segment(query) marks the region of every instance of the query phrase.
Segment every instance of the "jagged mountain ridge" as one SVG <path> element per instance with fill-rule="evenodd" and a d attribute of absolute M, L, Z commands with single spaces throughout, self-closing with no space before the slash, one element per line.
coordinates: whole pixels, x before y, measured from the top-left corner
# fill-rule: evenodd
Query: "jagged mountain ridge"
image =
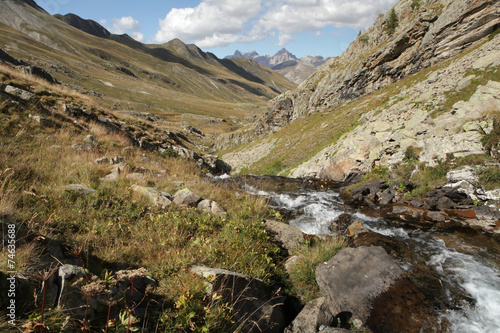
<path fill-rule="evenodd" d="M 57 14 L 53 16 L 76 28 L 97 37 L 107 38 L 111 36 L 111 34 L 108 30 L 98 23 L 92 20 L 88 19 L 83 19 L 76 14 L 68 13 L 70 14 L 63 15 Z"/>
<path fill-rule="evenodd" d="M 376 165 L 391 165 L 403 159 L 405 150 L 411 146 L 421 149 L 419 161 L 431 164 L 449 155 L 461 156 L 482 152 L 479 132 L 464 132 L 463 124 L 486 119 L 491 126 L 491 117 L 479 110 L 491 108 L 494 115 L 498 107 L 496 103 L 499 59 L 498 38 L 495 34 L 500 24 L 500 4 L 495 1 L 428 1 L 413 9 L 414 2 L 402 0 L 395 6 L 400 25 L 392 35 L 386 32 L 387 15 L 380 16 L 374 26 L 358 37 L 341 56 L 327 61 L 324 66 L 296 89 L 281 95 L 269 103 L 269 111 L 256 125 L 253 134 L 245 133 L 232 140 L 244 142 L 253 137 L 252 148 L 247 147 L 237 154 L 227 156 L 227 161 L 237 168 L 246 168 L 251 172 L 258 172 L 271 165 L 279 166 L 278 170 L 292 176 L 308 176 L 329 178 L 341 181 L 369 171 Z M 461 100 L 468 102 L 469 98 L 478 103 L 482 99 L 488 100 L 491 106 L 469 104 L 470 112 L 461 113 L 464 107 L 456 103 L 464 86 L 468 87 Z M 255 141 L 255 135 L 264 137 Z M 483 44 L 479 51 L 473 51 Z M 482 59 L 478 65 L 473 62 Z"/>
<path fill-rule="evenodd" d="M 136 41 L 126 35 L 109 34 L 98 24 L 70 15 L 73 25 L 80 24 L 80 28 L 104 35 L 100 38 L 84 32 L 50 15 L 30 1 L 2 0 L 0 4 L 0 48 L 13 57 L 43 68 L 62 83 L 98 99 L 100 104 L 123 114 L 146 112 L 157 113 L 167 117 L 163 125 L 178 130 L 186 123 L 211 132 L 227 131 L 250 124 L 254 117 L 263 112 L 266 101 L 295 86 L 277 74 L 256 63 L 252 65 L 238 59 L 219 59 L 213 54 L 204 52 L 193 45 L 187 45 L 176 39 L 162 45 L 147 45 Z"/>
<path fill-rule="evenodd" d="M 234 55 L 225 57 L 226 58 L 247 58 L 253 60 L 278 72 L 294 83 L 299 84 L 320 67 L 328 58 L 326 59 L 321 56 L 305 56 L 300 59 L 282 47 L 274 56 L 267 55 L 263 56 L 259 55 L 256 51 L 252 51 L 243 53 L 239 50 L 235 51 Z"/>

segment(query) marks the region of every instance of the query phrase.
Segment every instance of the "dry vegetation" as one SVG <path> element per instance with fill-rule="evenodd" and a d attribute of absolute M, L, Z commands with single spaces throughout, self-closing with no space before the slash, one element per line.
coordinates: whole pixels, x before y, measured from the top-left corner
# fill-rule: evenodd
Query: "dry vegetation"
<path fill-rule="evenodd" d="M 189 272 L 189 267 L 195 264 L 228 269 L 262 279 L 269 287 L 283 279 L 282 254 L 277 246 L 271 242 L 262 222 L 272 214 L 263 199 L 245 194 L 235 195 L 236 188 L 218 186 L 208 181 L 196 165 L 181 159 L 135 149 L 124 149 L 131 144 L 123 134 L 111 133 L 97 124 L 64 122 L 54 118 L 61 128 L 43 127 L 28 115 L 38 115 L 38 108 L 54 106 L 12 101 L 10 97 L 0 96 L 0 217 L 2 228 L 14 222 L 17 231 L 16 268 L 26 290 L 18 296 L 18 322 L 28 328 L 44 331 L 59 331 L 71 326 L 83 331 L 125 331 L 130 328 L 131 314 L 125 313 L 123 301 L 110 306 L 111 311 L 123 319 L 121 324 L 117 321 L 111 327 L 106 318 L 73 319 L 70 311 L 41 305 L 42 291 L 45 299 L 44 281 L 53 273 L 52 269 L 66 262 L 77 262 L 91 273 L 105 280 L 110 273 L 122 269 L 146 268 L 151 276 L 159 283 L 148 299 L 148 310 L 141 324 L 160 332 L 205 331 L 216 332 L 233 331 L 236 324 L 230 315 L 230 306 L 207 296 L 202 279 Z M 203 211 L 172 206 L 164 209 L 151 206 L 145 198 L 131 191 L 132 180 L 122 175 L 114 182 L 101 182 L 100 179 L 110 171 L 111 166 L 91 163 L 96 159 L 105 156 L 110 157 L 123 156 L 130 171 L 141 172 L 145 175 L 144 184 L 173 194 L 180 186 L 186 186 L 205 198 L 214 200 L 228 211 L 225 216 L 215 216 Z M 44 100 L 63 99 L 85 104 L 77 95 L 67 96 L 65 90 L 23 77 L 14 72 L 3 71 L 3 82 L 22 87 L 35 86 L 43 104 Z M 96 194 L 86 197 L 64 190 L 63 185 L 80 184 L 97 190 Z M 88 134 L 93 136 L 96 142 L 92 150 L 78 151 L 72 146 L 84 143 Z M 8 260 L 7 247 L 3 246 L 0 255 L 2 263 Z M 57 247 L 63 252 L 59 256 L 50 251 Z M 0 322 L 1 330 L 8 330 L 7 322 Z M 7 274 L 7 269 L 3 264 L 1 274 Z"/>

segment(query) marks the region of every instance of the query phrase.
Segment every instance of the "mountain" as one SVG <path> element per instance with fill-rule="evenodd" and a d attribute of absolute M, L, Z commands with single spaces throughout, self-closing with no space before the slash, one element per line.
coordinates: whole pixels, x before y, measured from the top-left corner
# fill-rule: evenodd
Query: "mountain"
<path fill-rule="evenodd" d="M 110 37 L 111 33 L 101 25 L 93 20 L 89 20 L 83 19 L 77 15 L 69 13 L 63 16 L 59 14 L 53 16 L 72 26 L 78 29 L 95 36 L 98 37 L 106 38 Z"/>
<path fill-rule="evenodd" d="M 494 131 L 495 117 L 500 116 L 498 98 L 500 91 L 500 38 L 498 31 L 500 24 L 500 5 L 499 1 L 441 0 L 426 3 L 402 0 L 394 7 L 398 25 L 394 30 L 389 30 L 390 14 L 381 15 L 372 27 L 359 36 L 341 56 L 329 60 L 316 72 L 294 90 L 282 94 L 269 103 L 269 111 L 257 121 L 253 131 L 232 135 L 232 142 L 252 142 L 240 149 L 233 147 L 232 153 L 223 156 L 224 160 L 234 166 L 236 171 L 244 169 L 256 174 L 268 171 L 299 177 L 319 177 L 342 181 L 370 172 L 375 167 L 393 167 L 404 160 L 412 149 L 417 150 L 416 160 L 432 167 L 450 158 L 489 153 L 492 147 L 483 146 L 484 136 Z M 222 149 L 228 141 L 222 141 L 219 145 Z"/>
<path fill-rule="evenodd" d="M 283 48 L 274 55 L 272 56 L 266 55 L 261 57 L 256 51 L 252 51 L 244 53 L 238 50 L 231 56 L 227 56 L 224 58 L 248 58 L 253 60 L 276 71 L 294 83 L 299 84 L 307 78 L 311 74 L 314 72 L 327 60 L 321 56 L 306 56 L 299 59 L 284 48 Z"/>
<path fill-rule="evenodd" d="M 244 59 L 219 59 L 213 54 L 204 52 L 194 45 L 187 45 L 177 39 L 161 45 L 147 45 L 136 41 L 127 35 L 114 35 L 96 22 L 83 19 L 73 14 L 52 16 L 31 1 L 3 0 L 0 4 L 0 48 L 9 55 L 26 63 L 43 69 L 62 84 L 96 99 L 96 103 L 113 111 L 118 115 L 131 116 L 142 113 L 155 113 L 163 116 L 161 126 L 170 129 L 180 130 L 188 125 L 208 133 L 205 137 L 206 145 L 213 145 L 213 138 L 218 134 L 247 126 L 265 111 L 266 102 L 284 91 L 294 88 L 294 84 L 272 71 L 256 63 L 250 64 Z M 214 123 L 221 124 L 215 128 Z"/>

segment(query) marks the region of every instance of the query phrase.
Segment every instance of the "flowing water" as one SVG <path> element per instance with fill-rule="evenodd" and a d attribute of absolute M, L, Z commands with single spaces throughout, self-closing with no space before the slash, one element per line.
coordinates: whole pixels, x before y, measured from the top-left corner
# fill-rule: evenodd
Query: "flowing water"
<path fill-rule="evenodd" d="M 440 310 L 441 321 L 447 321 L 448 332 L 462 332 L 466 333 L 477 332 L 500 332 L 500 270 L 498 266 L 498 259 L 480 244 L 469 244 L 467 237 L 458 237 L 454 235 L 415 228 L 407 229 L 396 226 L 382 218 L 373 218 L 344 206 L 338 193 L 332 190 L 313 190 L 299 187 L 293 191 L 272 190 L 268 188 L 264 191 L 246 184 L 246 189 L 251 193 L 269 197 L 271 206 L 292 216 L 288 223 L 299 228 L 306 234 L 331 234 L 331 225 L 341 214 L 348 213 L 362 222 L 365 228 L 403 243 L 413 252 L 411 256 L 397 258 L 403 270 L 413 274 L 422 265 L 432 271 L 432 275 L 438 278 L 444 292 L 444 308 Z"/>

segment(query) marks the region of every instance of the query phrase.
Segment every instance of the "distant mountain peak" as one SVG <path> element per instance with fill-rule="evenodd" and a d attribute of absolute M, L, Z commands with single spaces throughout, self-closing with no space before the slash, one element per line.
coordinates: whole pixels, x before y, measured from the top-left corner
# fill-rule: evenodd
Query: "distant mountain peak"
<path fill-rule="evenodd" d="M 78 29 L 95 36 L 104 38 L 108 38 L 111 34 L 108 30 L 98 23 L 92 20 L 88 19 L 84 19 L 75 14 L 70 13 L 63 16 L 58 14 L 54 15 L 55 17 L 72 26 Z"/>

